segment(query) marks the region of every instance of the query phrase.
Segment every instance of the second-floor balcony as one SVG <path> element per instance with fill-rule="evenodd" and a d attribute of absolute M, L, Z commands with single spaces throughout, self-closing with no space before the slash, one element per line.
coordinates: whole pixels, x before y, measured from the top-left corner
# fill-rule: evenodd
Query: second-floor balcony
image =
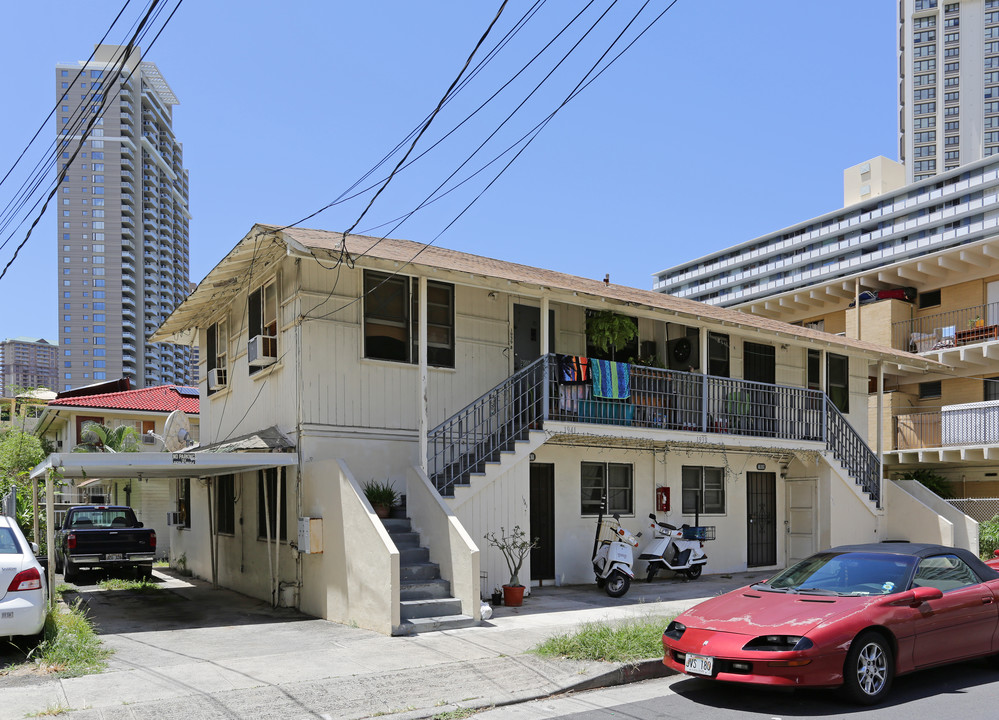
<path fill-rule="evenodd" d="M 986 401 L 977 403 L 944 406 L 931 410 L 897 415 L 893 420 L 894 428 L 894 449 L 900 451 L 931 450 L 949 448 L 986 447 L 999 445 L 999 401 Z"/>
<path fill-rule="evenodd" d="M 917 353 L 940 352 L 976 344 L 999 341 L 999 302 L 971 306 L 957 310 L 894 323 L 892 329 L 893 346 L 898 349 Z"/>

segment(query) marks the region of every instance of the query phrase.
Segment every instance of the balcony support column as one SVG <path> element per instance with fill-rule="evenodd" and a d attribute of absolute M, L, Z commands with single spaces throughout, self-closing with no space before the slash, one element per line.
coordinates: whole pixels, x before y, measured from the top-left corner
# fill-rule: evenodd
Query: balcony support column
<path fill-rule="evenodd" d="M 429 429 L 428 416 L 428 365 L 427 342 L 427 276 L 420 276 L 418 283 L 418 316 L 417 320 L 418 334 L 418 359 L 420 380 L 419 385 L 419 456 L 420 466 L 424 473 L 428 473 L 428 433 Z"/>
<path fill-rule="evenodd" d="M 549 342 L 549 335 L 551 331 L 549 314 L 550 312 L 548 295 L 546 294 L 541 297 L 540 320 L 541 342 L 541 357 L 545 359 L 542 364 L 542 404 L 541 411 L 543 420 L 548 420 L 550 411 L 549 384 L 550 380 L 549 373 L 550 364 L 547 358 L 552 351 Z"/>
<path fill-rule="evenodd" d="M 876 414 L 877 422 L 877 450 L 879 490 L 879 496 L 883 503 L 886 497 L 885 493 L 884 466 L 884 360 L 879 360 L 877 366 L 877 410 Z"/>

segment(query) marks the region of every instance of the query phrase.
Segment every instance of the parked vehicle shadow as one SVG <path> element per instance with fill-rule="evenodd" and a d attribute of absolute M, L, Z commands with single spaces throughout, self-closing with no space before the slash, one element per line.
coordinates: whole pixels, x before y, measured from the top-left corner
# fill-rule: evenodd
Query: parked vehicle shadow
<path fill-rule="evenodd" d="M 853 704 L 841 696 L 837 690 L 799 689 L 774 689 L 688 678 L 672 683 L 671 689 L 677 694 L 698 705 L 751 713 L 768 714 L 773 717 L 820 717 L 872 713 L 872 708 Z M 971 688 L 997 683 L 999 676 L 987 660 L 976 660 L 949 666 L 930 669 L 895 678 L 891 691 L 886 700 L 879 708 L 900 706 L 930 697 L 963 692 Z"/>

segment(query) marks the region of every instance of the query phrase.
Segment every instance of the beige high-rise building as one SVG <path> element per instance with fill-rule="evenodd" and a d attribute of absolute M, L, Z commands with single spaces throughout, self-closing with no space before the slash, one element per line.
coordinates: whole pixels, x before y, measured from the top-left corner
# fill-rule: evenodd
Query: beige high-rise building
<path fill-rule="evenodd" d="M 17 337 L 0 341 L 0 393 L 4 397 L 11 397 L 28 389 L 45 388 L 54 389 L 57 379 L 58 347 L 41 338 Z"/>
<path fill-rule="evenodd" d="M 57 207 L 59 341 L 60 351 L 58 391 L 121 377 L 129 378 L 134 387 L 187 383 L 191 352 L 186 347 L 146 342 L 148 337 L 187 295 L 189 287 L 189 185 L 180 144 L 172 133 L 173 108 L 179 102 L 155 64 L 143 61 L 137 49 L 119 76 L 115 73 L 122 47 L 99 45 L 91 62 L 57 63 L 55 83 L 57 103 L 56 125 L 60 170 L 76 155 L 59 189 Z M 98 116 L 89 137 L 79 146 L 85 125 L 94 115 Z"/>
<path fill-rule="evenodd" d="M 900 0 L 898 5 L 899 117 L 899 157 L 906 167 L 906 182 L 911 183 L 983 158 L 999 152 L 999 0 Z"/>

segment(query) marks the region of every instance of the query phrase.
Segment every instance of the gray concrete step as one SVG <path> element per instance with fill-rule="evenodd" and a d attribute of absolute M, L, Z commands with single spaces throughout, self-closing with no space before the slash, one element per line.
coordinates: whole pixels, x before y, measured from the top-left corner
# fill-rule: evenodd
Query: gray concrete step
<path fill-rule="evenodd" d="M 440 578 L 439 567 L 436 563 L 431 563 L 417 563 L 404 566 L 400 566 L 400 581 L 404 583 L 408 581 L 420 581 L 435 580 Z"/>
<path fill-rule="evenodd" d="M 418 532 L 390 532 L 390 536 L 397 548 L 410 547 L 418 547 L 420 543 Z"/>
<path fill-rule="evenodd" d="M 411 523 L 409 518 L 390 517 L 381 519 L 383 524 L 390 534 L 409 532 L 411 531 Z"/>
<path fill-rule="evenodd" d="M 434 580 L 402 582 L 400 589 L 400 600 L 410 600 L 433 599 L 447 598 L 451 597 L 449 581 L 441 579 Z"/>
<path fill-rule="evenodd" d="M 401 547 L 397 546 L 400 554 L 400 566 L 429 562 L 429 549 L 422 547 Z"/>
<path fill-rule="evenodd" d="M 463 615 L 451 615 L 413 619 L 401 622 L 399 628 L 399 634 L 405 635 L 475 626 L 476 622 L 471 616 Z"/>
<path fill-rule="evenodd" d="M 436 598 L 434 599 L 404 600 L 400 604 L 400 616 L 402 620 L 410 620 L 434 617 L 457 615 L 461 614 L 461 601 L 454 598 Z"/>

